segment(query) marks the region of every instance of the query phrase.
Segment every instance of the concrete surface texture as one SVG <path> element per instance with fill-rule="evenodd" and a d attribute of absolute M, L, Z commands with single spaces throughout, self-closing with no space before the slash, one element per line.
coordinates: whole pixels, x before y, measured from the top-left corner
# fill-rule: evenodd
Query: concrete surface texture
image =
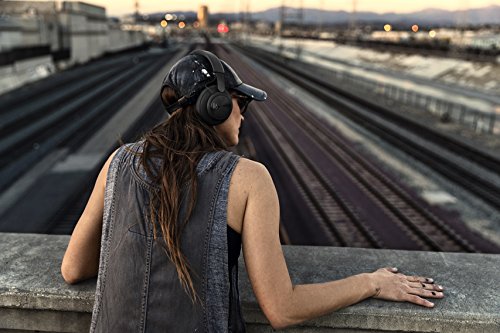
<path fill-rule="evenodd" d="M 294 284 L 303 283 L 322 282 L 376 269 L 380 267 L 397 266 L 403 273 L 425 275 L 433 278 L 445 287 L 446 298 L 434 301 L 436 305 L 434 309 L 427 309 L 405 303 L 396 303 L 370 299 L 353 306 L 285 330 L 291 332 L 457 332 L 500 332 L 500 255 L 459 254 L 323 247 L 284 246 L 284 252 Z M 11 330 L 57 332 L 83 332 L 88 331 L 96 280 L 92 279 L 73 286 L 66 285 L 60 274 L 60 264 L 70 236 L 1 233 L 0 241 L 0 332 L 11 332 Z M 252 293 L 241 259 L 240 264 L 240 288 L 244 314 L 249 332 L 272 332 Z"/>
<path fill-rule="evenodd" d="M 0 94 L 2 94 L 26 84 L 42 79 L 56 72 L 56 67 L 51 57 L 47 55 L 34 58 L 17 61 L 10 65 L 4 66 L 0 66 Z"/>

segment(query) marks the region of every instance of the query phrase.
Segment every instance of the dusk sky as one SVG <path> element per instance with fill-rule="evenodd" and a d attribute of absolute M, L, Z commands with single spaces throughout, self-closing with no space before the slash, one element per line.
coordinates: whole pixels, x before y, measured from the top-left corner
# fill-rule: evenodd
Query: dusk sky
<path fill-rule="evenodd" d="M 248 3 L 250 11 L 259 11 L 274 7 L 281 6 L 284 2 L 286 6 L 296 7 L 300 6 L 301 1 L 295 0 L 284 1 L 280 0 L 257 1 L 243 0 L 213 0 L 209 1 L 189 0 L 171 1 L 149 0 L 139 0 L 140 11 L 146 13 L 160 11 L 191 10 L 196 10 L 200 4 L 208 5 L 210 12 L 236 12 L 245 10 Z M 357 0 L 357 11 L 372 11 L 380 13 L 393 11 L 396 12 L 409 12 L 429 8 L 438 8 L 450 10 L 455 10 L 467 8 L 477 8 L 492 5 L 500 5 L 500 0 L 442 0 L 438 1 L 424 0 L 417 1 L 399 0 L 384 0 L 380 1 L 368 0 Z M 342 10 L 351 11 L 353 0 L 302 0 L 303 6 L 309 8 L 321 8 L 331 10 Z M 107 8 L 108 15 L 119 15 L 134 11 L 134 0 L 123 1 L 107 0 L 89 0 L 88 2 L 102 5 Z"/>
<path fill-rule="evenodd" d="M 321 8 L 327 10 L 340 10 L 351 11 L 353 0 L 290 0 L 286 1 L 280 0 L 253 1 L 247 0 L 212 0 L 208 1 L 192 0 L 166 1 L 156 0 L 139 0 L 140 13 L 187 11 L 196 11 L 199 6 L 203 4 L 208 5 L 210 12 L 235 12 L 244 11 L 248 6 L 250 11 L 261 11 L 269 8 L 281 6 L 284 2 L 285 6 L 298 7 L 302 1 L 304 7 L 309 8 Z M 357 0 L 357 11 L 371 11 L 379 13 L 390 12 L 395 12 L 402 13 L 415 11 L 428 8 L 436 8 L 450 10 L 457 10 L 469 8 L 478 8 L 493 5 L 500 5 L 500 0 L 442 0 L 438 1 L 424 0 L 417 1 L 403 0 L 383 0 L 379 1 L 369 0 Z M 135 0 L 120 1 L 112 0 L 83 0 L 86 2 L 106 7 L 108 16 L 118 16 L 133 12 Z"/>

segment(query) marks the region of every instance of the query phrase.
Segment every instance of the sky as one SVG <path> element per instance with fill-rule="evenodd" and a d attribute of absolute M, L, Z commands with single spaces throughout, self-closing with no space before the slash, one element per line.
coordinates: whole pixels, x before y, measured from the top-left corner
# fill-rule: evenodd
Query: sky
<path fill-rule="evenodd" d="M 493 5 L 500 5 L 500 0 L 421 0 L 417 1 L 413 0 L 324 0 L 268 0 L 264 1 L 238 0 L 180 0 L 176 1 L 146 0 L 139 0 L 139 11 L 142 13 L 186 11 L 196 11 L 200 5 L 207 5 L 210 12 L 214 13 L 219 12 L 238 12 L 246 10 L 248 6 L 249 11 L 261 11 L 269 8 L 278 7 L 284 4 L 291 7 L 299 7 L 302 2 L 303 8 L 319 8 L 327 10 L 339 10 L 352 11 L 353 5 L 353 1 L 357 3 L 356 7 L 357 11 L 371 11 L 379 13 L 392 12 L 403 13 L 416 11 L 428 8 L 436 8 L 448 10 L 458 10 L 470 8 L 478 8 Z M 85 2 L 105 7 L 108 16 L 118 16 L 134 12 L 134 5 L 136 0 L 82 0 Z"/>

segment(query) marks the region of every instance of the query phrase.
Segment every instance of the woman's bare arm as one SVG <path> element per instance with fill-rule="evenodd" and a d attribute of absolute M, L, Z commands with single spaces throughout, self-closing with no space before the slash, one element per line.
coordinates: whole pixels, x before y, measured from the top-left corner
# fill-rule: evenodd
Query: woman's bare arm
<path fill-rule="evenodd" d="M 102 168 L 95 183 L 94 188 L 84 211 L 75 227 L 71 237 L 61 265 L 61 272 L 64 279 L 67 283 L 72 284 L 96 276 L 98 272 L 102 223 L 104 204 L 104 193 L 109 165 L 116 151 L 110 155 L 110 156 Z"/>
<path fill-rule="evenodd" d="M 421 277 L 412 277 L 401 274 L 390 268 L 380 269 L 373 273 L 365 273 L 334 281 L 315 284 L 293 285 L 287 269 L 279 239 L 279 203 L 272 179 L 265 167 L 258 163 L 241 159 L 234 174 L 241 178 L 242 186 L 247 188 L 247 198 L 242 229 L 242 237 L 244 256 L 249 277 L 256 297 L 264 313 L 274 328 L 281 328 L 323 315 L 358 302 L 370 297 L 374 297 L 396 301 L 406 301 L 432 308 L 432 303 L 421 297 L 443 298 L 442 289 Z M 425 288 L 421 286 L 425 281 Z"/>

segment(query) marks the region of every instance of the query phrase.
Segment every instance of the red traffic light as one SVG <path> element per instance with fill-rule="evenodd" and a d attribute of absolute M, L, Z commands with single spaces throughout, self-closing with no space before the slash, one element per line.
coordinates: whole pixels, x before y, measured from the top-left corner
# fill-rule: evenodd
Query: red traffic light
<path fill-rule="evenodd" d="M 221 23 L 217 25 L 217 31 L 220 33 L 227 33 L 229 31 L 229 27 L 225 24 Z"/>

